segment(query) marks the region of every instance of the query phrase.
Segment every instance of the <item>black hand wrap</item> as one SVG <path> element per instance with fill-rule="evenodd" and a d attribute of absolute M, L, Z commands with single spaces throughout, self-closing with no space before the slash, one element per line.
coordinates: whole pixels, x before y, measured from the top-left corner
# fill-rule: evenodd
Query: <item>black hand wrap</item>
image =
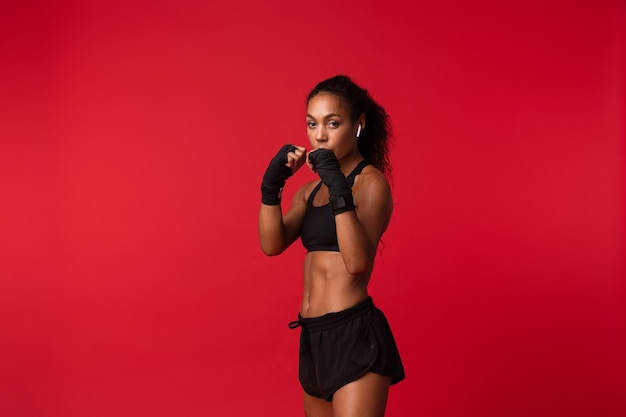
<path fill-rule="evenodd" d="M 292 169 L 284 165 L 288 162 L 287 153 L 297 150 L 294 145 L 284 145 L 271 161 L 264 175 L 261 187 L 262 199 L 262 203 L 268 205 L 279 205 L 281 201 L 282 190 L 286 181 L 293 173 Z"/>
<path fill-rule="evenodd" d="M 355 209 L 351 187 L 343 173 L 341 172 L 339 163 L 334 153 L 327 149 L 320 149 L 313 152 L 308 156 L 313 165 L 324 184 L 328 187 L 331 207 L 335 215 Z"/>

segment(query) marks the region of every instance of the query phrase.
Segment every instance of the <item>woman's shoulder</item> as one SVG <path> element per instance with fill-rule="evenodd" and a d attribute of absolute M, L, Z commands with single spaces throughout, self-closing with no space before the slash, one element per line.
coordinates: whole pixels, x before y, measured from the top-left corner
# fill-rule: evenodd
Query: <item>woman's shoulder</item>
<path fill-rule="evenodd" d="M 358 200 L 367 199 L 372 199 L 377 200 L 384 204 L 387 201 L 391 201 L 392 197 L 391 188 L 387 178 L 382 172 L 372 165 L 371 164 L 362 169 L 360 174 L 355 177 L 354 184 L 352 188 L 353 193 Z"/>
<path fill-rule="evenodd" d="M 393 199 L 390 185 L 387 178 L 382 172 L 372 165 L 368 165 L 363 170 L 355 179 L 353 191 L 355 205 L 360 209 L 359 217 L 365 219 L 371 216 L 381 220 L 381 233 L 385 231 L 393 210 Z"/>
<path fill-rule="evenodd" d="M 374 166 L 368 163 L 362 170 L 355 178 L 354 185 L 356 187 L 364 187 L 369 189 L 371 187 L 377 188 L 380 187 L 384 189 L 390 189 L 389 182 L 386 176 L 378 169 Z"/>

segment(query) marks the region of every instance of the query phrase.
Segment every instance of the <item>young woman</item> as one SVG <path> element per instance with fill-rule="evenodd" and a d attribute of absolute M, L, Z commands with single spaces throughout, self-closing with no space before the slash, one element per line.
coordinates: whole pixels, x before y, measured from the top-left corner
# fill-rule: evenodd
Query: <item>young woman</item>
<path fill-rule="evenodd" d="M 393 207 L 391 191 L 386 177 L 390 172 L 388 153 L 389 123 L 385 110 L 372 100 L 369 94 L 345 76 L 336 76 L 319 83 L 308 96 L 306 122 L 311 151 L 302 146 L 285 145 L 271 161 L 262 181 L 262 202 L 259 215 L 259 232 L 261 248 L 268 255 L 279 255 L 299 237 L 308 251 L 304 261 L 304 290 L 298 321 L 290 323 L 291 328 L 301 327 L 299 378 L 304 391 L 304 408 L 307 417 L 378 417 L 384 415 L 389 386 L 404 379 L 404 371 L 394 339 L 384 314 L 375 307 L 367 289 L 373 267 L 379 241 L 389 222 Z M 283 215 L 281 207 L 281 193 L 287 179 L 306 163 L 321 179 L 303 185 L 295 194 L 288 211 Z"/>

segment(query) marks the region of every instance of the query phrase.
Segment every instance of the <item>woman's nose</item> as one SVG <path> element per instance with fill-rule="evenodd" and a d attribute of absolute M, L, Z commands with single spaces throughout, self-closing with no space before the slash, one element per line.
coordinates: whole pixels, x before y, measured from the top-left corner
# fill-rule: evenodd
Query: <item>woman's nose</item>
<path fill-rule="evenodd" d="M 327 138 L 326 134 L 326 130 L 323 126 L 319 126 L 315 133 L 315 140 L 319 142 L 322 142 L 326 140 Z"/>

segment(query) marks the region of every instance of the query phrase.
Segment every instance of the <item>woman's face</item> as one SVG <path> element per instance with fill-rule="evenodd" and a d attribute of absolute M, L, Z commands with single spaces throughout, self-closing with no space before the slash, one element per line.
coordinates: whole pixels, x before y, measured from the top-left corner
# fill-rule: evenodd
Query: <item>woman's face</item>
<path fill-rule="evenodd" d="M 307 106 L 307 135 L 313 149 L 325 148 L 333 151 L 338 159 L 342 159 L 353 154 L 358 151 L 356 134 L 357 124 L 352 122 L 350 116 L 350 109 L 343 105 L 341 100 L 334 95 L 327 93 L 320 93 L 310 99 Z"/>

